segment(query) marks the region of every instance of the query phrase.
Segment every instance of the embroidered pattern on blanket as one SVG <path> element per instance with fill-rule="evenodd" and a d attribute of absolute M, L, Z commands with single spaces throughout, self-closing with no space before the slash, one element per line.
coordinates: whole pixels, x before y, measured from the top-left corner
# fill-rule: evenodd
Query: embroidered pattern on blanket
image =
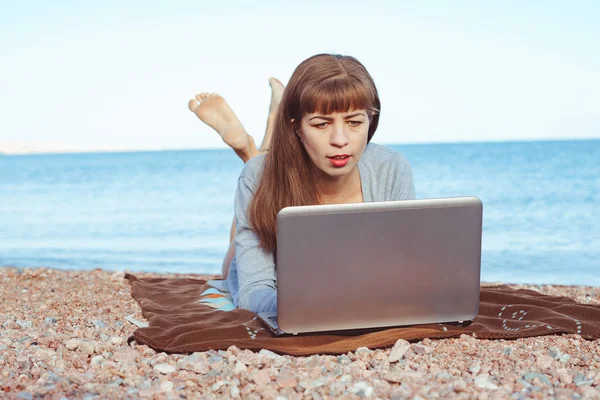
<path fill-rule="evenodd" d="M 201 298 L 197 302 L 205 305 L 214 309 L 227 312 L 235 309 L 236 308 L 231 299 L 230 295 L 222 292 L 215 288 L 210 288 L 205 291 L 201 294 Z"/>

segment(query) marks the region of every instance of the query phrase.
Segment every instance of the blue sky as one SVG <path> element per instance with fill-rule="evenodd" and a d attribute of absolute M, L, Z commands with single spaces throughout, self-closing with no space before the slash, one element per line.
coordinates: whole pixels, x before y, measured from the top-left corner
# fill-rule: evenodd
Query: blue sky
<path fill-rule="evenodd" d="M 295 67 L 305 58 L 320 52 L 334 52 L 356 56 L 374 76 L 382 102 L 381 122 L 374 141 L 381 143 L 411 143 L 592 138 L 600 138 L 600 26 L 600 3 L 593 1 L 508 1 L 496 2 L 464 1 L 368 1 L 330 1 L 323 4 L 315 1 L 207 2 L 199 0 L 186 2 L 118 1 L 90 2 L 58 1 L 51 3 L 34 1 L 2 3 L 0 7 L 0 71 L 3 77 L 0 81 L 0 152 L 217 148 L 225 147 L 218 136 L 187 110 L 187 100 L 200 91 L 222 93 L 257 142 L 263 137 L 270 94 L 267 79 L 272 75 L 286 83 Z"/>

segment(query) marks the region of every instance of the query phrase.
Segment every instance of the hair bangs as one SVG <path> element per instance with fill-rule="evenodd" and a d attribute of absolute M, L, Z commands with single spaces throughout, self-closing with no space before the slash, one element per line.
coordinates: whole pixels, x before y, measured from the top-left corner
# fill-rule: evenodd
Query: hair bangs
<path fill-rule="evenodd" d="M 353 110 L 364 109 L 374 112 L 375 94 L 370 86 L 362 82 L 347 75 L 343 75 L 327 79 L 312 87 L 309 86 L 301 96 L 300 101 L 300 106 L 301 116 L 310 113 L 317 113 L 325 115 L 335 113 L 341 113 Z"/>

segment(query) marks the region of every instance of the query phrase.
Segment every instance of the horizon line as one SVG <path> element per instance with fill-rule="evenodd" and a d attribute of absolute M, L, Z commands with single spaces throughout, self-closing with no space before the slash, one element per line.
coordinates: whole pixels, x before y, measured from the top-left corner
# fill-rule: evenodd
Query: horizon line
<path fill-rule="evenodd" d="M 169 152 L 202 151 L 230 150 L 230 147 L 203 147 L 201 148 L 168 148 L 126 149 L 75 149 L 71 150 L 67 149 L 53 150 L 36 150 L 21 152 L 6 152 L 0 149 L 0 156 L 23 156 L 46 155 L 64 155 L 87 154 L 134 153 Z M 547 138 L 509 139 L 503 140 L 501 139 L 487 140 L 442 141 L 422 142 L 374 142 L 382 145 L 397 146 L 447 145 L 460 144 L 488 144 L 511 143 L 536 142 L 553 142 L 576 141 L 599 141 L 600 137 L 576 137 L 572 138 Z"/>

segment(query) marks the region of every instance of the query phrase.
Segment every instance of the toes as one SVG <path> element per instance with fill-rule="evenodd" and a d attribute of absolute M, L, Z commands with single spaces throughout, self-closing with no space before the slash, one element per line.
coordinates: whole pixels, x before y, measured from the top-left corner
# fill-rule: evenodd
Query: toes
<path fill-rule="evenodd" d="M 201 93 L 196 95 L 195 98 L 198 102 L 202 102 L 207 96 L 208 95 L 204 92 Z"/>
<path fill-rule="evenodd" d="M 188 103 L 188 109 L 189 107 L 190 111 L 195 112 L 196 108 L 198 107 L 198 103 L 196 99 L 190 99 Z"/>

